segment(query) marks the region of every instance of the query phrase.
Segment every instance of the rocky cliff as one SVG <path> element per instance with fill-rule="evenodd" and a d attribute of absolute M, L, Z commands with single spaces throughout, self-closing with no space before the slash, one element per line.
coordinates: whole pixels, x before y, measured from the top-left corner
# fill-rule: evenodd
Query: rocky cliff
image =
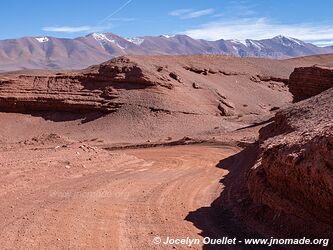
<path fill-rule="evenodd" d="M 131 110 L 137 107 L 143 108 L 153 112 L 159 112 L 230 117 L 243 117 L 247 116 L 251 119 L 262 114 L 269 115 L 273 107 L 279 107 L 291 101 L 291 96 L 286 85 L 285 80 L 292 70 L 291 64 L 286 66 L 283 62 L 263 59 L 242 59 L 223 56 L 205 55 L 195 56 L 125 56 L 116 58 L 101 64 L 77 71 L 37 71 L 8 73 L 0 75 L 0 111 L 21 112 L 44 111 L 59 111 L 79 113 L 96 112 L 111 113 L 125 106 Z M 255 101 L 248 95 L 242 94 L 250 92 L 256 97 Z M 242 92 L 234 90 L 238 87 Z"/>
<path fill-rule="evenodd" d="M 312 67 L 304 67 L 296 68 L 290 77 L 289 84 L 289 91 L 293 94 L 294 98 L 294 102 L 297 102 L 318 94 L 332 87 L 333 87 L 333 68 L 320 66 L 314 66 Z"/>
<path fill-rule="evenodd" d="M 162 79 L 157 79 L 154 74 L 132 62 L 127 58 L 120 57 L 99 65 L 88 68 L 82 71 L 67 72 L 61 73 L 44 72 L 43 74 L 21 74 L 17 75 L 11 74 L 7 74 L 0 79 L 0 107 L 2 111 L 26 112 L 35 111 L 54 111 L 77 112 L 82 113 L 96 111 L 104 113 L 110 113 L 121 107 L 123 103 L 118 98 L 120 89 L 143 89 L 157 85 L 159 81 L 163 86 Z M 171 85 L 164 85 L 169 87 Z"/>
<path fill-rule="evenodd" d="M 291 90 L 294 94 L 295 99 L 300 100 L 315 95 L 308 99 L 295 104 L 277 113 L 272 123 L 260 130 L 260 137 L 259 141 L 260 149 L 259 159 L 250 172 L 248 182 L 248 188 L 253 199 L 258 205 L 268 207 L 274 211 L 276 215 L 290 215 L 301 220 L 304 225 L 311 221 L 317 223 L 311 230 L 318 232 L 325 230 L 325 225 L 329 227 L 333 226 L 333 115 L 333 88 L 329 89 L 318 95 L 320 91 L 328 87 L 333 81 L 333 71 L 316 67 L 296 69 L 291 77 Z M 296 90 L 297 85 L 301 90 Z"/>

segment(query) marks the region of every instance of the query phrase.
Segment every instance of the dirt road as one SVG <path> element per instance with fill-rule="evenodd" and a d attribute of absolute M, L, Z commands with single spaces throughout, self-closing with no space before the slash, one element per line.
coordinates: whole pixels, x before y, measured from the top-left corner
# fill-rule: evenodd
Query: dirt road
<path fill-rule="evenodd" d="M 192 211 L 204 206 L 209 206 L 219 195 L 223 187 L 218 181 L 228 172 L 215 166 L 220 160 L 237 152 L 237 148 L 205 146 L 184 146 L 118 151 L 107 151 L 83 145 L 74 145 L 64 147 L 24 148 L 13 150 L 4 150 L 0 155 L 0 239 L 1 249 L 155 249 L 172 248 L 172 246 L 157 245 L 152 242 L 155 236 L 160 236 L 163 241 L 167 236 L 175 238 L 199 238 L 200 230 L 184 218 Z M 200 244 L 193 247 L 201 250 Z"/>

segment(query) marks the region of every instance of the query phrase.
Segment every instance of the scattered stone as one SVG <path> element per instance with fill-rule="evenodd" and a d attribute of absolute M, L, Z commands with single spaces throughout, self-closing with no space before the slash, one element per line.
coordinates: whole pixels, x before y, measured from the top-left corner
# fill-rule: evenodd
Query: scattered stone
<path fill-rule="evenodd" d="M 242 75 L 244 75 L 244 73 L 240 73 L 236 72 L 225 71 L 219 70 L 220 73 L 227 76 Z"/>
<path fill-rule="evenodd" d="M 201 74 L 205 72 L 205 69 L 201 69 L 191 66 L 192 67 L 188 66 L 187 66 L 183 68 L 185 68 L 185 69 L 198 74 Z"/>
<path fill-rule="evenodd" d="M 261 81 L 257 76 L 251 76 L 250 79 L 252 81 L 258 83 Z"/>
<path fill-rule="evenodd" d="M 220 112 L 220 115 L 223 116 L 228 116 L 229 114 L 228 110 L 225 108 L 227 107 L 225 107 L 220 103 L 219 102 L 218 108 Z"/>
<path fill-rule="evenodd" d="M 273 107 L 269 110 L 271 111 L 275 111 L 281 109 L 278 107 Z"/>
<path fill-rule="evenodd" d="M 208 71 L 208 73 L 213 74 L 217 74 L 218 72 L 218 71 L 210 68 Z"/>
<path fill-rule="evenodd" d="M 201 89 L 201 88 L 197 83 L 193 82 L 192 85 L 193 88 L 196 89 Z"/>
<path fill-rule="evenodd" d="M 158 73 L 159 72 L 163 71 L 163 67 L 161 66 L 157 68 Z"/>
<path fill-rule="evenodd" d="M 174 72 L 171 72 L 169 75 L 171 78 L 181 83 L 182 83 L 182 81 L 180 77 Z"/>
<path fill-rule="evenodd" d="M 229 108 L 234 109 L 235 107 L 233 103 L 227 100 L 226 101 L 226 97 L 225 99 L 221 99 L 220 102 Z"/>

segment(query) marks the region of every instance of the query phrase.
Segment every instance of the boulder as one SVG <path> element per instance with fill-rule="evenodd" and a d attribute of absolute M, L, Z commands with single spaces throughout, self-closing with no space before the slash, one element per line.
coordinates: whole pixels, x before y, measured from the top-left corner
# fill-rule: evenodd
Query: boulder
<path fill-rule="evenodd" d="M 315 66 L 311 67 L 304 67 L 296 68 L 290 76 L 289 83 L 289 89 L 292 94 L 294 98 L 294 102 L 297 102 L 318 94 L 332 87 L 333 87 L 333 68 L 326 67 L 320 66 Z"/>

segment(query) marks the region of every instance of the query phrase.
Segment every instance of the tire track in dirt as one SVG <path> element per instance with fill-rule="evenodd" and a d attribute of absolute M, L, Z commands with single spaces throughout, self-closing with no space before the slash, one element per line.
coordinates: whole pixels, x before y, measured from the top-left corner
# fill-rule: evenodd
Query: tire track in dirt
<path fill-rule="evenodd" d="M 147 149 L 123 150 L 115 156 L 113 152 L 98 151 L 92 161 L 78 158 L 70 169 L 58 168 L 54 169 L 54 164 L 40 166 L 37 172 L 30 170 L 38 167 L 38 162 L 32 165 L 31 160 L 40 152 L 35 152 L 23 159 L 29 162 L 29 166 L 18 166 L 10 171 L 9 162 L 4 161 L 0 167 L 14 174 L 0 176 L 1 181 L 7 181 L 8 175 L 12 180 L 15 176 L 16 185 L 11 186 L 11 192 L 1 192 L 1 200 L 0 241 L 3 249 L 141 249 L 153 249 L 170 248 L 170 246 L 156 245 L 152 243 L 153 238 L 158 235 L 163 239 L 168 236 L 178 238 L 187 237 L 198 238 L 200 231 L 190 222 L 184 219 L 189 212 L 208 205 L 218 196 L 223 188 L 219 181 L 226 171 L 215 166 L 222 159 L 235 153 L 238 149 L 230 147 L 217 147 L 197 145 L 186 146 L 166 147 Z M 55 153 L 43 152 L 44 162 L 48 157 L 53 160 L 73 153 L 73 148 L 66 151 Z M 28 178 L 32 179 L 30 184 L 23 181 Z M 83 162 L 86 167 L 77 167 Z M 24 175 L 20 174 L 24 169 Z"/>

